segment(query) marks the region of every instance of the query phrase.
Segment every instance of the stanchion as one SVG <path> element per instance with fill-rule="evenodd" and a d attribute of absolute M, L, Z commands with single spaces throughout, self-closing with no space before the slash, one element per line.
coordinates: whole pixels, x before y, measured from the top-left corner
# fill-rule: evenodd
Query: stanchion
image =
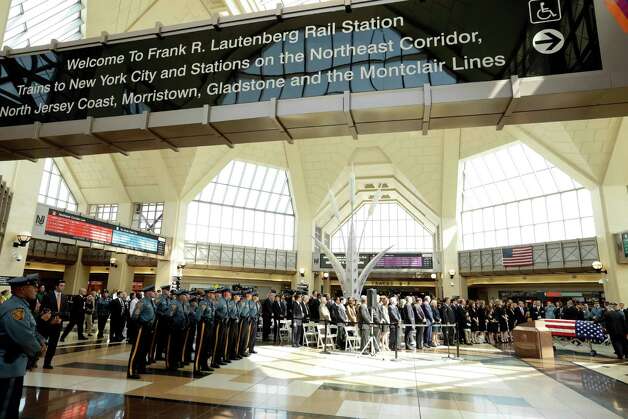
<path fill-rule="evenodd" d="M 398 357 L 399 337 L 399 325 L 396 323 L 390 325 L 391 327 L 391 332 L 393 329 L 393 325 L 394 327 L 395 336 L 394 340 L 395 342 L 394 349 L 394 357 L 391 361 L 395 362 L 399 362 L 400 360 Z"/>

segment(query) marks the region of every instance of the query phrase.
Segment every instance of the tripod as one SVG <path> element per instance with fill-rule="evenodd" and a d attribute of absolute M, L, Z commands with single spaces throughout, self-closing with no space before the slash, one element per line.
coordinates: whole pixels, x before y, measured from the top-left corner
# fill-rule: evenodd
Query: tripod
<path fill-rule="evenodd" d="M 369 308 L 370 319 L 369 326 L 369 338 L 366 344 L 360 353 L 360 355 L 364 355 L 364 354 L 368 349 L 368 354 L 373 357 L 377 354 L 377 344 L 374 337 L 373 332 L 374 328 L 373 323 L 373 317 L 372 308 Z"/>

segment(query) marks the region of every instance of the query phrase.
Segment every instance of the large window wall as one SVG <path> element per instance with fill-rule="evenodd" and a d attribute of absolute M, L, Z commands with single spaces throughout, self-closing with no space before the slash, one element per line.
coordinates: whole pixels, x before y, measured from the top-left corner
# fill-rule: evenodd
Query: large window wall
<path fill-rule="evenodd" d="M 151 203 L 135 203 L 132 220 L 132 227 L 150 232 L 156 234 L 160 234 L 163 221 L 164 202 L 153 202 Z"/>
<path fill-rule="evenodd" d="M 62 209 L 67 209 L 71 211 L 77 211 L 77 202 L 75 198 L 61 174 L 55 162 L 50 158 L 46 158 L 44 165 L 44 169 L 37 202 Z"/>
<path fill-rule="evenodd" d="M 396 202 L 381 202 L 375 205 L 372 217 L 368 216 L 370 204 L 367 202 L 356 210 L 355 217 L 358 235 L 365 225 L 364 237 L 361 243 L 360 252 L 378 252 L 392 245 L 391 252 L 433 252 L 434 248 L 433 234 L 421 224 L 404 208 Z M 333 252 L 346 252 L 345 245 L 349 230 L 349 223 L 345 222 L 342 227 L 332 235 L 331 242 Z"/>
<path fill-rule="evenodd" d="M 81 11 L 83 7 L 81 0 L 12 0 L 2 44 L 15 49 L 47 44 L 54 38 L 60 42 L 76 40 L 83 38 Z"/>
<path fill-rule="evenodd" d="M 477 156 L 463 162 L 462 209 L 460 221 L 463 250 L 591 237 L 595 236 L 595 232 L 590 192 L 581 185 L 527 146 L 519 142 L 486 154 Z"/>
<path fill-rule="evenodd" d="M 118 215 L 118 204 L 93 204 L 89 206 L 89 215 L 96 218 L 106 221 L 114 222 L 117 221 Z"/>
<path fill-rule="evenodd" d="M 240 161 L 232 161 L 202 190 L 188 206 L 185 238 L 186 242 L 217 243 L 287 250 L 294 250 L 294 236 L 295 220 L 287 172 L 283 170 Z"/>

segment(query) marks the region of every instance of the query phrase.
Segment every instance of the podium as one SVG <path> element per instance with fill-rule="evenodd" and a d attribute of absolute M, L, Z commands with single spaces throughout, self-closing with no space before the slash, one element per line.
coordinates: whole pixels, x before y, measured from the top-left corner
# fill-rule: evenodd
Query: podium
<path fill-rule="evenodd" d="M 516 355 L 521 358 L 554 359 L 553 342 L 551 332 L 545 326 L 542 320 L 534 321 L 530 320 L 525 324 L 519 325 L 513 329 L 513 344 Z"/>

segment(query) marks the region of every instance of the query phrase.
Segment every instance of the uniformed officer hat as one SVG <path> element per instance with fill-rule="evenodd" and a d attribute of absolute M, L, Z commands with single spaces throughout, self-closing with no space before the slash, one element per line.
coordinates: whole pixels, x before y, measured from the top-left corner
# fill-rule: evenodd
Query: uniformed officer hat
<path fill-rule="evenodd" d="M 155 287 L 154 285 L 150 285 L 145 287 L 141 290 L 144 292 L 155 291 Z"/>
<path fill-rule="evenodd" d="M 163 290 L 167 290 L 169 291 L 171 287 L 170 285 L 162 285 L 160 288 Z"/>
<path fill-rule="evenodd" d="M 207 288 L 203 290 L 206 293 L 214 293 L 215 291 L 215 289 L 211 288 Z"/>
<path fill-rule="evenodd" d="M 233 292 L 230 288 L 224 287 L 226 288 L 223 288 L 221 292 L 224 293 L 222 294 L 229 292 L 227 293 L 233 294 Z"/>
<path fill-rule="evenodd" d="M 34 286 L 38 285 L 39 278 L 39 274 L 30 274 L 25 276 L 17 277 L 8 280 L 8 284 L 12 287 L 18 287 L 30 285 Z"/>
<path fill-rule="evenodd" d="M 242 294 L 242 292 L 240 291 L 233 291 L 232 294 L 234 296 L 241 296 Z"/>
<path fill-rule="evenodd" d="M 247 294 L 252 294 L 253 292 L 253 290 L 251 289 L 248 289 L 244 290 L 244 292 L 245 296 Z"/>
<path fill-rule="evenodd" d="M 276 294 L 277 293 L 275 289 L 271 289 L 270 292 L 274 294 Z"/>
<path fill-rule="evenodd" d="M 252 292 L 252 296 L 258 296 L 258 293 L 256 292 Z"/>

